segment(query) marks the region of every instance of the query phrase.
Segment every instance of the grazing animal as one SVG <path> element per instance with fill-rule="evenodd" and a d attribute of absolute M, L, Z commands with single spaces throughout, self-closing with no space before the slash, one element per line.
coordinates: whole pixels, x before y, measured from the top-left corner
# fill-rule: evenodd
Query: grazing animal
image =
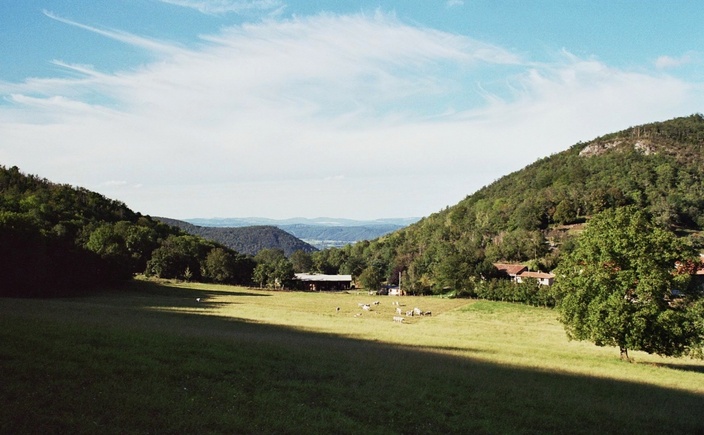
<path fill-rule="evenodd" d="M 371 309 L 371 306 L 367 304 L 366 304 L 362 306 L 362 309 L 368 311 L 372 310 Z"/>
<path fill-rule="evenodd" d="M 406 311 L 406 316 L 411 317 L 415 314 L 414 313 L 411 309 L 410 311 Z"/>
<path fill-rule="evenodd" d="M 394 316 L 393 319 L 394 322 L 398 322 L 400 323 L 404 322 L 404 318 L 399 316 Z"/>
<path fill-rule="evenodd" d="M 426 316 L 432 316 L 432 312 L 431 311 L 427 311 L 423 314 Z"/>
<path fill-rule="evenodd" d="M 401 308 L 396 308 L 396 314 L 401 315 L 402 313 L 402 312 Z"/>
<path fill-rule="evenodd" d="M 414 314 L 417 315 L 421 315 L 423 314 L 422 310 L 418 309 L 420 308 L 415 307 L 413 310 Z"/>
<path fill-rule="evenodd" d="M 375 306 L 380 304 L 380 301 L 375 301 L 374 300 L 373 305 L 375 305 Z"/>

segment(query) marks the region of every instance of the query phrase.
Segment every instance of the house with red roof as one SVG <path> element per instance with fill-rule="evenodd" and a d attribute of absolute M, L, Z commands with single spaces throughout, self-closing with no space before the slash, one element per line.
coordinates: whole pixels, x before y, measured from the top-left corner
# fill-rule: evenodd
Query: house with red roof
<path fill-rule="evenodd" d="M 519 283 L 524 282 L 524 280 L 529 278 L 536 279 L 539 285 L 544 285 L 551 286 L 554 282 L 555 275 L 551 273 L 539 272 L 524 271 L 516 276 L 516 282 Z"/>
<path fill-rule="evenodd" d="M 526 266 L 520 264 L 500 263 L 494 263 L 494 265 L 499 271 L 507 274 L 514 282 L 520 283 L 530 278 L 537 280 L 539 285 L 552 285 L 554 282 L 555 275 L 550 273 L 540 272 L 530 272 Z"/>
<path fill-rule="evenodd" d="M 517 275 L 525 271 L 527 271 L 527 267 L 523 265 L 518 264 L 500 263 L 494 263 L 494 267 L 496 267 L 499 271 L 507 274 L 512 280 L 516 279 Z"/>

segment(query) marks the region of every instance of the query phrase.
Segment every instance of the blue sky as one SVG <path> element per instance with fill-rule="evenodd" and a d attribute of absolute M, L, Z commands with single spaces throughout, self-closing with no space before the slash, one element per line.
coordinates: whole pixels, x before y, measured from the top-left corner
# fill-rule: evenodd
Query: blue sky
<path fill-rule="evenodd" d="M 457 202 L 481 187 L 540 158 L 598 136 L 635 125 L 704 111 L 704 10 L 698 1 L 524 1 L 424 0 L 394 1 L 178 0 L 0 0 L 0 163 L 59 182 L 82 186 L 119 200 L 141 213 L 179 218 L 263 216 L 273 218 L 330 216 L 365 219 L 408 216 L 425 216 Z"/>

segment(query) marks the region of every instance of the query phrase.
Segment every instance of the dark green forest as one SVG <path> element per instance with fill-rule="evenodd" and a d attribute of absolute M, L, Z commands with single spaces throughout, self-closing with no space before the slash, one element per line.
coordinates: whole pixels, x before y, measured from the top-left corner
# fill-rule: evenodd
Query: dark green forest
<path fill-rule="evenodd" d="M 285 231 L 274 226 L 262 225 L 239 227 L 208 227 L 196 225 L 179 220 L 161 217 L 155 217 L 155 219 L 172 226 L 178 227 L 187 233 L 205 238 L 219 243 L 243 254 L 254 256 L 263 249 L 280 249 L 287 257 L 298 251 L 313 252 L 317 249 Z"/>
<path fill-rule="evenodd" d="M 250 283 L 255 264 L 252 259 L 223 246 L 191 235 L 130 210 L 126 205 L 85 189 L 54 183 L 39 177 L 22 173 L 17 167 L 0 167 L 0 296 L 55 296 L 81 293 L 124 281 L 139 273 L 158 277 L 244 284 Z"/>
<path fill-rule="evenodd" d="M 320 271 L 359 274 L 366 268 L 374 268 L 390 283 L 398 283 L 400 277 L 406 291 L 412 294 L 438 294 L 452 291 L 456 294 L 506 300 L 516 297 L 538 304 L 546 303 L 544 295 L 515 295 L 515 288 L 508 294 L 503 284 L 491 279 L 496 273 L 493 262 L 522 262 L 537 271 L 549 271 L 558 266 L 561 255 L 573 249 L 575 237 L 590 217 L 606 210 L 631 205 L 648 212 L 660 226 L 688 238 L 697 249 L 703 247 L 700 231 L 704 225 L 704 116 L 696 114 L 688 117 L 633 127 L 583 143 L 577 143 L 565 151 L 539 160 L 521 170 L 503 177 L 462 200 L 457 204 L 431 215 L 408 227 L 372 241 L 315 253 L 316 265 Z"/>

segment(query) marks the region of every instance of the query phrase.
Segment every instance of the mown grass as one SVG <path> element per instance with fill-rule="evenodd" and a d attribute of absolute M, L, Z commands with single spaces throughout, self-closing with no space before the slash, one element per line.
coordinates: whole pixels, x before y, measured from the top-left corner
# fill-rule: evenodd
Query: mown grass
<path fill-rule="evenodd" d="M 636 364 L 620 363 L 617 350 L 567 341 L 551 310 L 499 303 L 435 298 L 391 298 L 354 294 L 266 292 L 240 288 L 191 285 L 161 285 L 136 281 L 130 288 L 89 297 L 57 300 L 0 299 L 0 365 L 4 379 L 0 383 L 0 433 L 704 433 L 704 364 L 686 359 L 666 359 L 635 353 Z M 392 300 L 433 312 L 433 317 L 409 318 L 407 324 L 394 324 Z M 357 302 L 381 302 L 361 316 Z"/>

